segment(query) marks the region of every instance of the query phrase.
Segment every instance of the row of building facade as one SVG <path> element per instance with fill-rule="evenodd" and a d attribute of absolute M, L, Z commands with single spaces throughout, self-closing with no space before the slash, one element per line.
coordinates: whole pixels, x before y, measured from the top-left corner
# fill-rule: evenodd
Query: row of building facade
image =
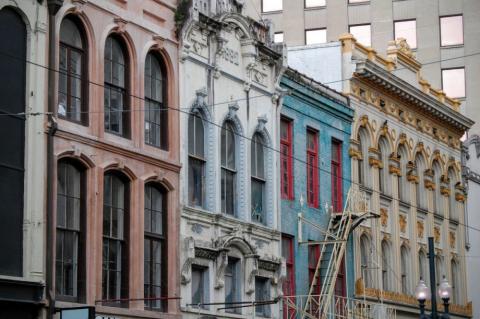
<path fill-rule="evenodd" d="M 390 42 L 387 58 L 358 43 L 350 34 L 328 45 L 288 48 L 274 43 L 271 27 L 248 2 L 237 0 L 195 1 L 151 0 L 66 0 L 22 1 L 0 0 L 0 121 L 2 129 L 0 164 L 0 195 L 4 202 L 0 227 L 0 318 L 59 318 L 64 309 L 91 306 L 97 319 L 204 317 L 239 318 L 253 317 L 294 318 L 304 313 L 288 305 L 302 303 L 302 296 L 321 291 L 321 281 L 312 288 L 324 234 L 316 228 L 326 228 L 332 214 L 343 211 L 350 188 L 364 193 L 375 218 L 364 222 L 351 233 L 335 283 L 335 295 L 342 300 L 361 300 L 370 307 L 381 305 L 402 319 L 418 315 L 413 291 L 420 277 L 427 278 L 426 237 L 435 237 L 437 278 L 446 276 L 453 285 L 452 312 L 458 318 L 473 316 L 467 293 L 464 208 L 467 194 L 462 182 L 461 137 L 474 123 L 459 112 L 459 102 L 433 87 L 421 75 L 421 66 L 403 40 Z M 298 227 L 298 213 L 317 227 Z"/>

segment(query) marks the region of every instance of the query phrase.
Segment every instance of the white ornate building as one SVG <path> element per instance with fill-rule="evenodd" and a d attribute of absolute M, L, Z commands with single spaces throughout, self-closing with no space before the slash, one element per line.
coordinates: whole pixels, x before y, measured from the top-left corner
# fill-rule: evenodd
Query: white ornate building
<path fill-rule="evenodd" d="M 255 307 L 242 303 L 273 300 L 281 294 L 281 265 L 279 220 L 276 214 L 278 204 L 277 165 L 277 124 L 279 118 L 278 95 L 275 83 L 281 67 L 282 55 L 273 51 L 268 27 L 252 18 L 255 14 L 245 1 L 196 1 L 190 6 L 180 4 L 178 21 L 181 43 L 180 61 L 181 155 L 182 164 L 181 213 L 181 307 L 186 318 L 209 314 L 221 317 L 251 316 L 254 310 L 256 316 L 269 317 L 279 313 L 279 305 L 275 303 Z"/>
<path fill-rule="evenodd" d="M 354 232 L 356 298 L 382 302 L 387 305 L 402 318 L 418 318 L 418 303 L 414 296 L 414 290 L 421 276 L 428 283 L 427 237 L 434 237 L 435 247 L 436 280 L 437 285 L 444 275 L 453 287 L 451 312 L 457 317 L 472 317 L 472 307 L 468 303 L 465 252 L 465 229 L 464 208 L 465 194 L 461 176 L 461 136 L 474 123 L 459 112 L 460 101 L 446 97 L 443 91 L 432 88 L 426 79 L 422 78 L 421 67 L 404 40 L 389 42 L 388 57 L 379 56 L 373 49 L 362 46 L 349 34 L 341 37 L 339 43 L 311 48 L 292 48 L 289 52 L 289 61 L 294 61 L 293 66 L 313 77 L 328 82 L 324 79 L 335 75 L 309 72 L 308 63 L 314 59 L 339 66 L 335 71 L 338 80 L 330 82 L 349 96 L 357 117 L 353 125 L 350 154 L 352 161 L 352 185 L 365 191 L 369 200 L 371 211 L 379 217 L 365 222 Z"/>

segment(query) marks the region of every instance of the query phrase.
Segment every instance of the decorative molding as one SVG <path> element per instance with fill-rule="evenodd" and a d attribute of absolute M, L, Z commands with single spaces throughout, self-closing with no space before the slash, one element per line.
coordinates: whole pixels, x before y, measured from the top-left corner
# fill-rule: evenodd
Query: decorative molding
<path fill-rule="evenodd" d="M 423 238 L 424 236 L 424 223 L 421 221 L 417 221 L 417 237 L 419 238 Z"/>
<path fill-rule="evenodd" d="M 464 194 L 460 193 L 456 193 L 455 196 L 455 200 L 459 202 L 465 202 L 466 198 L 466 196 Z"/>
<path fill-rule="evenodd" d="M 430 180 L 428 179 L 424 179 L 424 184 L 425 188 L 433 191 L 436 189 L 436 184 Z"/>
<path fill-rule="evenodd" d="M 353 149 L 355 148 L 350 147 L 349 150 L 349 156 L 352 158 L 354 158 L 358 160 L 362 160 L 362 158 L 363 156 L 361 151 L 359 150 Z"/>
<path fill-rule="evenodd" d="M 383 168 L 383 163 L 378 159 L 371 156 L 369 158 L 369 165 L 373 167 L 379 168 Z"/>
<path fill-rule="evenodd" d="M 184 285 L 188 284 L 191 280 L 191 266 L 193 261 L 195 257 L 195 245 L 193 237 L 189 237 L 185 239 L 184 244 L 185 253 L 186 257 L 181 269 L 181 284 Z"/>
<path fill-rule="evenodd" d="M 381 224 L 383 227 L 387 227 L 388 223 L 388 213 L 387 209 L 383 208 L 380 208 L 380 216 Z"/>
<path fill-rule="evenodd" d="M 454 231 L 450 231 L 449 234 L 449 244 L 451 249 L 455 249 L 456 245 L 456 233 Z"/>
<path fill-rule="evenodd" d="M 434 226 L 434 231 L 433 229 L 434 236 L 434 240 L 436 244 L 440 243 L 441 236 L 440 227 L 438 226 Z"/>
<path fill-rule="evenodd" d="M 199 258 L 211 260 L 216 260 L 219 254 L 219 251 L 202 247 L 195 247 L 195 258 Z"/>
<path fill-rule="evenodd" d="M 402 170 L 398 167 L 394 165 L 389 165 L 389 173 L 397 176 L 402 176 L 401 171 Z"/>
<path fill-rule="evenodd" d="M 400 214 L 399 217 L 399 224 L 401 233 L 406 233 L 407 223 L 407 216 L 402 214 Z"/>
<path fill-rule="evenodd" d="M 418 176 L 414 174 L 410 171 L 411 172 L 407 173 L 407 179 L 409 182 L 413 182 L 417 184 L 419 183 L 419 178 Z"/>
<path fill-rule="evenodd" d="M 440 188 L 440 193 L 444 196 L 448 196 L 446 197 L 450 196 L 451 191 L 450 190 L 448 187 L 442 185 Z"/>
<path fill-rule="evenodd" d="M 216 259 L 216 270 L 214 287 L 215 289 L 219 289 L 223 288 L 225 284 L 224 280 L 225 270 L 228 263 L 228 259 L 227 252 L 226 250 L 223 250 L 218 256 Z"/>

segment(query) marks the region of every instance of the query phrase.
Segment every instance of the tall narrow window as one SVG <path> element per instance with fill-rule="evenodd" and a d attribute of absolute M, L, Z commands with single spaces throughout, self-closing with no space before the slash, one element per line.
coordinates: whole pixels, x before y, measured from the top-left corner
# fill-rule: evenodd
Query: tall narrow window
<path fill-rule="evenodd" d="M 236 165 L 235 142 L 236 144 L 234 127 L 231 122 L 227 121 L 224 124 L 221 130 L 221 203 L 222 213 L 235 216 L 236 182 Z"/>
<path fill-rule="evenodd" d="M 58 112 L 59 116 L 72 121 L 81 122 L 85 122 L 88 117 L 86 113 L 82 113 L 86 108 L 87 103 L 84 98 L 85 79 L 84 75 L 85 71 L 86 57 L 82 33 L 73 19 L 67 17 L 61 22 L 60 33 L 59 64 L 58 101 Z"/>
<path fill-rule="evenodd" d="M 424 280 L 425 282 L 429 282 L 429 278 L 427 270 L 427 257 L 424 251 L 422 250 L 420 250 L 418 256 L 419 274 L 420 278 Z"/>
<path fill-rule="evenodd" d="M 417 184 L 416 185 L 416 192 L 417 206 L 421 209 L 426 210 L 428 209 L 427 204 L 427 195 L 426 197 L 424 193 L 425 187 L 424 181 L 425 163 L 424 158 L 421 154 L 417 154 L 415 162 L 417 174 L 419 179 L 419 183 Z"/>
<path fill-rule="evenodd" d="M 448 197 L 449 205 L 449 217 L 450 219 L 458 221 L 458 215 L 456 209 L 455 190 L 455 186 L 457 182 L 456 175 L 453 169 L 451 167 L 448 171 L 448 174 L 450 186 L 450 196 Z"/>
<path fill-rule="evenodd" d="M 238 259 L 231 257 L 228 258 L 228 263 L 225 270 L 225 304 L 242 301 L 240 299 L 240 292 L 241 290 L 239 286 L 240 285 L 239 274 L 241 273 L 239 267 L 240 267 L 240 263 Z M 224 310 L 227 312 L 241 313 L 241 308 L 232 308 Z"/>
<path fill-rule="evenodd" d="M 320 276 L 318 276 L 315 280 L 315 273 L 318 261 L 320 257 L 320 246 L 318 245 L 309 245 L 308 248 L 308 267 L 309 281 L 309 285 L 313 285 L 311 284 L 314 283 L 314 288 L 312 294 L 315 295 L 319 295 L 321 291 L 321 287 Z"/>
<path fill-rule="evenodd" d="M 82 263 L 84 254 L 83 235 L 83 225 L 82 221 L 85 207 L 85 201 L 83 188 L 84 182 L 83 172 L 75 165 L 67 161 L 61 161 L 58 163 L 57 174 L 57 208 L 56 213 L 57 217 L 56 230 L 56 293 L 60 296 L 77 300 L 82 293 L 82 289 L 85 282 Z"/>
<path fill-rule="evenodd" d="M 433 167 L 434 175 L 434 181 L 436 185 L 435 189 L 433 190 L 434 200 L 434 212 L 438 214 L 443 216 L 444 214 L 443 201 L 443 196 L 441 193 L 441 179 L 442 173 L 440 165 L 438 161 L 435 161 L 432 167 Z"/>
<path fill-rule="evenodd" d="M 435 276 L 437 288 L 440 284 L 442 279 L 445 274 L 444 272 L 443 257 L 436 255 L 435 258 Z"/>
<path fill-rule="evenodd" d="M 400 250 L 401 254 L 401 285 L 402 293 L 404 294 L 408 294 L 410 293 L 408 273 L 409 273 L 408 265 L 409 261 L 409 254 L 408 250 L 406 246 L 402 245 Z"/>
<path fill-rule="evenodd" d="M 361 235 L 360 240 L 361 268 L 361 275 L 363 279 L 365 287 L 369 288 L 373 287 L 372 286 L 370 263 L 370 250 L 371 250 L 369 238 L 365 235 Z"/>
<path fill-rule="evenodd" d="M 390 284 L 390 270 L 391 264 L 390 247 L 388 243 L 384 240 L 381 245 L 382 257 L 381 267 L 382 275 L 382 284 L 383 290 L 391 290 Z"/>
<path fill-rule="evenodd" d="M 205 168 L 206 164 L 205 153 L 205 135 L 203 119 L 199 112 L 194 112 L 189 116 L 188 129 L 188 176 L 189 182 L 188 187 L 189 205 L 199 207 L 204 207 L 205 195 Z"/>
<path fill-rule="evenodd" d="M 166 103 L 166 84 L 165 73 L 159 59 L 155 54 L 150 52 L 146 57 L 145 66 L 145 78 L 144 82 L 145 88 L 145 143 L 165 150 L 168 148 L 168 111 Z"/>
<path fill-rule="evenodd" d="M 282 117 L 280 127 L 280 134 L 281 136 L 280 141 L 281 155 L 280 153 L 281 169 L 281 191 L 282 199 L 293 199 L 293 171 L 292 158 L 293 154 L 292 131 L 292 126 L 293 122 Z"/>
<path fill-rule="evenodd" d="M 0 145 L 1 149 L 0 156 L 0 199 L 2 203 L 1 210 L 0 235 L 0 275 L 23 276 L 24 197 L 25 147 L 25 116 L 14 114 L 26 112 L 26 95 L 26 59 L 27 29 L 22 17 L 9 6 L 2 6 L 0 13 L 0 51 L 3 55 L 0 59 Z"/>
<path fill-rule="evenodd" d="M 409 202 L 409 187 L 410 183 L 407 180 L 406 176 L 408 172 L 407 166 L 408 162 L 408 154 L 406 150 L 405 146 L 401 145 L 398 149 L 398 155 L 400 160 L 400 164 L 401 174 L 397 177 L 398 185 L 399 199 L 404 202 L 407 203 Z"/>
<path fill-rule="evenodd" d="M 371 187 L 370 167 L 368 163 L 368 154 L 370 145 L 369 140 L 369 133 L 364 127 L 360 128 L 358 133 L 357 138 L 359 144 L 358 149 L 361 153 L 362 159 L 357 160 L 358 168 L 358 180 L 360 185 L 367 187 Z"/>
<path fill-rule="evenodd" d="M 291 301 L 295 302 L 295 275 L 294 271 L 295 267 L 294 250 L 293 242 L 294 240 L 292 236 L 282 235 L 282 256 L 285 260 L 286 266 L 286 275 L 285 280 L 282 287 L 284 296 Z M 283 318 L 285 319 L 292 318 L 294 312 L 284 301 L 283 306 Z"/>
<path fill-rule="evenodd" d="M 123 46 L 115 36 L 111 35 L 106 40 L 104 63 L 104 113 L 105 131 L 126 137 L 128 137 L 129 131 L 129 125 L 127 84 L 128 80 L 126 55 Z"/>
<path fill-rule="evenodd" d="M 192 306 L 197 307 L 204 309 L 208 309 L 208 305 L 205 304 L 209 302 L 208 297 L 208 268 L 195 265 L 192 265 Z"/>
<path fill-rule="evenodd" d="M 341 212 L 343 209 L 343 202 L 342 179 L 342 143 L 337 140 L 332 140 L 331 160 L 332 184 L 332 205 L 335 212 Z"/>
<path fill-rule="evenodd" d="M 162 300 L 151 299 L 165 296 L 167 291 L 166 251 L 167 247 L 166 242 L 166 229 L 167 205 L 165 192 L 156 185 L 150 183 L 145 185 L 144 198 L 144 285 L 145 307 L 149 309 L 163 311 L 166 309 L 166 303 Z"/>
<path fill-rule="evenodd" d="M 114 300 L 128 297 L 128 221 L 129 217 L 128 210 L 128 184 L 124 178 L 112 172 L 110 172 L 104 175 L 104 195 L 103 218 L 103 253 L 102 276 L 102 299 L 107 300 Z M 121 305 L 121 302 L 115 301 L 105 303 L 113 305 Z"/>
<path fill-rule="evenodd" d="M 380 153 L 379 157 L 381 164 L 378 169 L 379 175 L 379 191 L 386 195 L 391 195 L 390 188 L 391 190 L 390 179 L 390 175 L 388 171 L 389 159 L 390 150 L 389 147 L 388 142 L 385 137 L 381 137 L 379 141 L 378 149 Z"/>
<path fill-rule="evenodd" d="M 311 129 L 307 129 L 306 146 L 307 152 L 306 156 L 307 160 L 307 202 L 309 206 L 314 207 L 318 207 L 319 200 L 318 195 L 319 191 L 318 178 L 319 180 L 318 163 L 318 132 Z"/>
<path fill-rule="evenodd" d="M 451 304 L 462 304 L 460 294 L 459 275 L 459 268 L 457 263 L 453 258 L 451 261 L 451 277 L 452 295 Z"/>
<path fill-rule="evenodd" d="M 252 221 L 258 222 L 266 225 L 265 198 L 265 184 L 266 184 L 264 168 L 264 141 L 260 134 L 256 133 L 252 138 L 251 147 L 251 215 Z"/>
<path fill-rule="evenodd" d="M 255 302 L 265 302 L 270 301 L 270 279 L 263 277 L 255 277 Z M 263 305 L 257 305 L 255 308 L 255 315 L 262 317 L 270 317 L 270 304 L 265 304 Z"/>

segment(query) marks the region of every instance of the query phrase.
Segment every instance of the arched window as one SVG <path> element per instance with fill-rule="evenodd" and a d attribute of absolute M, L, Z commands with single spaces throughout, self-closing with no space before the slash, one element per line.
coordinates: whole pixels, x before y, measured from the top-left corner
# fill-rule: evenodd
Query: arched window
<path fill-rule="evenodd" d="M 165 150 L 168 148 L 168 107 L 166 103 L 166 79 L 163 65 L 157 55 L 151 52 L 147 54 L 145 65 L 145 84 L 144 82 L 145 90 L 145 143 Z"/>
<path fill-rule="evenodd" d="M 62 160 L 58 162 L 57 173 L 57 198 L 56 221 L 56 293 L 61 298 L 66 296 L 78 301 L 78 298 L 84 294 L 85 276 L 84 258 L 85 210 L 84 170 L 77 165 L 67 160 Z"/>
<path fill-rule="evenodd" d="M 400 164 L 401 174 L 398 178 L 398 183 L 399 199 L 404 202 L 408 203 L 409 201 L 410 196 L 409 192 L 410 192 L 409 184 L 410 184 L 407 180 L 406 176 L 408 171 L 407 167 L 408 161 L 408 154 L 406 149 L 404 145 L 400 145 L 397 152 L 399 157 L 400 157 Z"/>
<path fill-rule="evenodd" d="M 226 121 L 221 130 L 221 212 L 233 216 L 236 214 L 235 210 L 236 202 L 236 156 L 235 152 L 236 142 L 234 124 L 230 121 Z"/>
<path fill-rule="evenodd" d="M 428 273 L 427 268 L 428 263 L 426 253 L 422 250 L 420 250 L 418 256 L 419 274 L 420 278 L 424 280 L 427 284 L 429 281 L 429 277 Z"/>
<path fill-rule="evenodd" d="M 264 148 L 265 141 L 259 133 L 254 133 L 251 144 L 251 215 L 252 221 L 258 222 L 266 225 L 265 193 L 265 188 L 266 182 L 264 165 L 265 167 Z"/>
<path fill-rule="evenodd" d="M 382 272 L 382 282 L 383 290 L 390 290 L 392 289 L 391 284 L 391 257 L 390 246 L 386 240 L 383 240 L 381 244 L 382 256 L 381 268 Z"/>
<path fill-rule="evenodd" d="M 128 74 L 127 57 L 124 46 L 116 35 L 110 35 L 106 41 L 104 59 L 104 115 L 105 131 L 126 137 L 129 137 L 129 118 Z"/>
<path fill-rule="evenodd" d="M 460 290 L 459 288 L 461 287 L 459 277 L 459 271 L 460 271 L 457 263 L 453 258 L 451 261 L 451 277 L 452 295 L 451 304 L 462 304 L 460 294 Z"/>
<path fill-rule="evenodd" d="M 440 284 L 442 279 L 445 274 L 444 270 L 443 257 L 436 255 L 435 258 L 435 277 L 437 288 Z"/>
<path fill-rule="evenodd" d="M 166 303 L 162 300 L 148 299 L 162 297 L 167 295 L 167 267 L 166 236 L 167 198 L 166 194 L 163 189 L 153 183 L 149 183 L 145 185 L 144 198 L 144 284 L 145 308 L 164 311 Z"/>
<path fill-rule="evenodd" d="M 400 250 L 401 254 L 401 288 L 402 293 L 407 294 L 411 293 L 410 292 L 410 279 L 408 275 L 409 273 L 409 262 L 410 258 L 409 253 L 409 249 L 404 245 L 402 245 Z"/>
<path fill-rule="evenodd" d="M 379 156 L 382 165 L 378 168 L 379 172 L 379 191 L 387 195 L 391 195 L 390 188 L 391 190 L 390 179 L 390 175 L 388 171 L 390 150 L 388 142 L 384 136 L 379 139 L 379 145 L 378 149 L 380 153 Z"/>
<path fill-rule="evenodd" d="M 199 111 L 189 114 L 188 129 L 188 176 L 189 183 L 188 186 L 189 205 L 204 208 L 205 202 L 205 169 L 206 165 L 205 150 L 205 130 L 203 120 Z"/>
<path fill-rule="evenodd" d="M 427 210 L 428 209 L 427 204 L 427 196 L 425 196 L 425 184 L 424 182 L 425 162 L 424 158 L 419 152 L 416 156 L 415 162 L 418 179 L 419 179 L 418 184 L 416 184 L 416 195 L 417 207 L 421 209 Z"/>
<path fill-rule="evenodd" d="M 128 297 L 128 257 L 129 203 L 129 185 L 127 179 L 123 176 L 115 172 L 107 172 L 104 176 L 104 196 L 103 219 L 103 254 L 102 277 L 102 299 L 109 300 Z M 112 305 L 120 305 L 120 302 L 106 302 Z"/>
<path fill-rule="evenodd" d="M 443 197 L 440 190 L 441 188 L 441 180 L 442 172 L 441 167 L 438 161 L 435 161 L 432 166 L 434 174 L 434 181 L 436 185 L 434 192 L 433 190 L 434 200 L 434 212 L 438 214 L 443 216 L 444 214 L 443 201 Z"/>
<path fill-rule="evenodd" d="M 370 240 L 366 235 L 362 235 L 360 238 L 360 251 L 361 257 L 360 255 L 361 265 L 361 276 L 363 279 L 365 287 L 369 288 L 373 287 L 373 283 L 372 281 L 370 260 L 371 252 L 371 245 Z"/>
<path fill-rule="evenodd" d="M 368 154 L 369 142 L 369 136 L 367 130 L 364 128 L 360 128 L 358 135 L 359 146 L 359 150 L 360 150 L 362 154 L 362 160 L 357 160 L 358 164 L 358 182 L 362 185 L 368 187 L 372 186 L 370 181 L 371 177 L 369 173 Z"/>
<path fill-rule="evenodd" d="M 449 217 L 450 219 L 458 221 L 458 215 L 456 207 L 455 192 L 455 186 L 457 182 L 456 175 L 453 169 L 451 167 L 448 171 L 450 194 L 448 201 L 449 201 Z"/>
<path fill-rule="evenodd" d="M 1 136 L 0 143 L 1 150 L 0 155 L 0 184 L 2 188 L 0 192 L 0 199 L 2 203 L 1 211 L 0 236 L 0 250 L 3 256 L 8 256 L 8 258 L 0 258 L 0 275 L 23 276 L 23 253 L 24 201 L 25 141 L 25 115 L 14 115 L 25 112 L 26 100 L 26 55 L 27 33 L 26 27 L 21 16 L 7 6 L 0 10 L 0 51 L 2 55 L 0 59 L 0 132 Z"/>
<path fill-rule="evenodd" d="M 72 17 L 68 16 L 61 22 L 60 33 L 59 58 L 58 106 L 58 112 L 59 116 L 75 122 L 86 123 L 88 116 L 87 112 L 88 101 L 86 101 L 86 94 L 85 90 L 89 85 L 85 85 L 86 77 L 86 47 L 83 33 L 75 19 Z"/>

